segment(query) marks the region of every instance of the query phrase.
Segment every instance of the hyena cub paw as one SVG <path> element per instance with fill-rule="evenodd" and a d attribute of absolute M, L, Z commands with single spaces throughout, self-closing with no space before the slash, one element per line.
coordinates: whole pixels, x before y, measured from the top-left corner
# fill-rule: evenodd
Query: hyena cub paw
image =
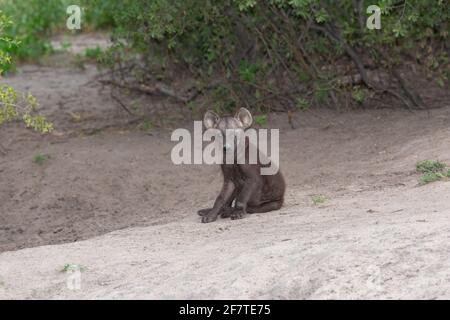
<path fill-rule="evenodd" d="M 243 209 L 239 208 L 236 208 L 231 212 L 230 216 L 231 220 L 235 220 L 244 218 L 244 217 L 246 213 Z"/>
<path fill-rule="evenodd" d="M 198 210 L 198 212 L 197 212 L 199 216 L 204 216 L 208 214 L 211 210 L 211 208 L 209 208 L 205 209 Z"/>
<path fill-rule="evenodd" d="M 234 210 L 232 207 L 227 207 L 222 209 L 220 214 L 221 218 L 227 218 L 231 217 L 232 214 Z"/>
<path fill-rule="evenodd" d="M 216 214 L 211 214 L 211 212 L 208 212 L 206 215 L 202 216 L 202 223 L 209 223 L 214 221 L 217 220 L 218 215 Z"/>

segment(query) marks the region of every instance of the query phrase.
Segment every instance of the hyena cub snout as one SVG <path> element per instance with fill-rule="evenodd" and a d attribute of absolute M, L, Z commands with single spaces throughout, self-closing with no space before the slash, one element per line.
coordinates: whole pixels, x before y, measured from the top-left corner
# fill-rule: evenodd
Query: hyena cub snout
<path fill-rule="evenodd" d="M 234 219 L 239 219 L 244 217 L 248 213 L 261 213 L 279 209 L 283 204 L 285 188 L 285 184 L 284 179 L 279 169 L 273 175 L 261 175 L 261 168 L 268 166 L 267 162 L 261 163 L 261 154 L 258 149 L 256 162 L 249 161 L 250 150 L 252 146 L 252 142 L 247 139 L 244 134 L 246 130 L 250 127 L 253 121 L 251 113 L 246 108 L 241 108 L 234 116 L 220 117 L 215 113 L 209 110 L 204 116 L 204 125 L 206 129 L 215 129 L 222 134 L 224 156 L 232 152 L 237 156 L 232 158 L 232 163 L 225 161 L 221 165 L 221 170 L 223 174 L 223 184 L 222 189 L 216 199 L 212 208 L 199 210 L 198 213 L 202 218 L 203 223 L 211 222 L 216 220 L 218 216 Z"/>
<path fill-rule="evenodd" d="M 223 152 L 229 152 L 236 151 L 240 145 L 241 141 L 244 137 L 245 130 L 244 124 L 238 120 L 232 117 L 220 118 L 217 124 L 214 128 L 218 131 L 216 138 L 216 143 L 221 143 Z"/>

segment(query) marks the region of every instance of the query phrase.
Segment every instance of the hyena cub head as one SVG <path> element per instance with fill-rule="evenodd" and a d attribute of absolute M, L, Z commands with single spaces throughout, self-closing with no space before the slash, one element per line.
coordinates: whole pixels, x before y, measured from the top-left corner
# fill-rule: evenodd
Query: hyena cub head
<path fill-rule="evenodd" d="M 224 154 L 229 153 L 235 153 L 244 142 L 245 135 L 244 133 L 246 129 L 250 127 L 253 121 L 251 113 L 245 108 L 240 108 L 233 118 L 233 116 L 220 117 L 212 111 L 206 111 L 203 122 L 206 129 L 214 129 L 217 131 L 215 135 L 215 141 L 223 146 Z"/>

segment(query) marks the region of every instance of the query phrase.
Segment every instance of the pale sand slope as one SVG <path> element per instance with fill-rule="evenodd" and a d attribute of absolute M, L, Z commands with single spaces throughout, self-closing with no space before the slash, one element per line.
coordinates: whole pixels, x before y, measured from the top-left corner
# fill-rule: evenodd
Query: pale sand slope
<path fill-rule="evenodd" d="M 450 298 L 450 202 L 448 196 L 449 182 L 439 182 L 423 187 L 410 186 L 358 193 L 358 197 L 345 196 L 320 207 L 305 204 L 292 206 L 274 213 L 253 215 L 239 221 L 223 220 L 210 224 L 200 224 L 194 216 L 169 224 L 117 231 L 92 239 L 76 243 L 40 247 L 2 253 L 0 257 L 0 273 L 3 283 L 0 289 L 0 298 L 85 298 L 89 299 L 164 298 L 198 299 L 223 298 L 280 298 L 284 299 L 371 298 Z M 76 263 L 85 266 L 79 291 L 67 290 L 66 274 L 59 271 L 65 263 Z"/>

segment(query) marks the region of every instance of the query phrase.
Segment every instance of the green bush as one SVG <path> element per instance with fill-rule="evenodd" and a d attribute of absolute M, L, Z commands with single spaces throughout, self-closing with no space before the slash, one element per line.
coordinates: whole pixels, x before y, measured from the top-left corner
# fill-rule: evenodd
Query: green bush
<path fill-rule="evenodd" d="M 394 0 L 363 1 L 345 0 L 341 1 L 329 0 L 227 0 L 207 1 L 185 0 L 124 0 L 113 4 L 115 30 L 114 35 L 117 46 L 109 62 L 113 64 L 121 52 L 135 52 L 143 61 L 147 72 L 138 73 L 147 75 L 151 72 L 159 75 L 158 80 L 171 80 L 181 72 L 186 72 L 208 83 L 214 78 L 221 77 L 226 79 L 222 85 L 226 90 L 223 101 L 219 103 L 223 108 L 239 103 L 254 107 L 263 107 L 269 100 L 298 109 L 298 96 L 304 100 L 302 106 L 318 103 L 336 102 L 336 97 L 348 97 L 349 103 L 363 104 L 370 97 L 363 88 L 343 88 L 336 84 L 342 74 L 340 64 L 343 60 L 355 65 L 355 72 L 359 72 L 364 61 L 371 60 L 375 67 L 389 70 L 405 61 L 405 56 L 410 56 L 433 69 L 445 72 L 448 65 L 448 54 L 443 45 L 448 39 L 450 13 L 447 2 L 439 0 L 432 4 L 422 0 L 399 1 Z M 381 9 L 381 30 L 368 30 L 365 25 L 368 14 L 364 11 L 371 4 L 377 4 Z M 137 81 L 149 81 L 146 77 L 137 77 Z M 358 10 L 354 3 L 361 3 L 362 10 Z M 368 89 L 372 89 L 370 83 L 363 83 Z M 358 66 L 357 55 L 363 61 Z M 448 79 L 443 75 L 441 83 Z"/>
<path fill-rule="evenodd" d="M 21 60 L 37 60 L 42 56 L 52 53 L 53 49 L 49 41 L 49 36 L 57 32 L 69 32 L 66 28 L 66 20 L 68 17 L 66 10 L 68 6 L 74 4 L 71 0 L 28 0 L 24 1 L 10 0 L 0 0 L 0 9 L 6 16 L 10 17 L 12 23 L 3 30 L 3 34 L 10 38 L 15 38 L 20 45 L 15 44 L 7 46 L 0 44 L 0 49 Z M 113 25 L 113 17 L 111 11 L 116 1 L 110 0 L 81 0 L 76 2 L 82 9 L 82 29 L 85 30 L 103 28 L 109 27 Z"/>
<path fill-rule="evenodd" d="M 416 165 L 416 170 L 421 173 L 437 173 L 441 172 L 445 169 L 447 165 L 444 163 L 438 161 L 432 160 L 425 160 L 418 162 Z"/>
<path fill-rule="evenodd" d="M 0 85 L 0 125 L 6 122 L 19 119 L 23 121 L 26 126 L 40 132 L 45 133 L 51 132 L 53 128 L 51 124 L 47 122 L 44 116 L 34 114 L 35 107 L 37 106 L 37 100 L 30 94 L 20 94 L 11 87 L 7 85 Z M 13 38 L 7 37 L 0 37 L 0 78 L 6 65 L 6 67 L 10 64 L 11 60 L 10 54 L 2 48 L 9 48 L 17 43 Z M 11 21 L 0 11 L 0 35 L 4 29 L 11 25 Z"/>
<path fill-rule="evenodd" d="M 12 22 L 3 32 L 9 37 L 15 39 L 21 44 L 8 47 L 0 47 L 0 50 L 3 50 L 20 59 L 35 59 L 41 56 L 52 52 L 52 48 L 50 44 L 46 39 L 55 28 L 60 27 L 64 25 L 64 16 L 65 10 L 61 1 L 57 0 L 35 1 L 36 0 L 28 1 L 2 0 L 2 10 L 4 14 L 11 18 Z"/>
<path fill-rule="evenodd" d="M 420 184 L 426 184 L 437 181 L 441 180 L 441 179 L 450 177 L 450 170 L 446 170 L 447 166 L 446 164 L 438 161 L 432 160 L 425 160 L 419 161 L 416 165 L 416 170 L 423 174 L 420 178 Z"/>
<path fill-rule="evenodd" d="M 449 67 L 448 45 L 450 12 L 447 1 L 399 0 L 264 0 L 204 0 L 79 0 L 82 9 L 82 30 L 101 28 L 112 28 L 113 47 L 99 56 L 103 64 L 110 67 L 139 61 L 139 70 L 134 69 L 130 74 L 140 84 L 151 81 L 171 82 L 182 74 L 195 77 L 201 90 L 207 88 L 212 105 L 224 111 L 229 111 L 239 105 L 266 111 L 271 110 L 304 109 L 315 104 L 336 104 L 340 98 L 354 105 L 364 104 L 375 95 L 393 91 L 375 87 L 364 75 L 366 63 L 375 69 L 383 70 L 388 74 L 407 60 L 420 63 L 436 74 L 436 84 L 444 89 L 448 85 Z M 71 2 L 67 0 L 0 0 L 1 8 L 14 22 L 3 31 L 7 37 L 16 38 L 22 44 L 0 44 L 0 49 L 20 59 L 36 59 L 53 51 L 47 38 L 52 32 L 65 31 L 66 8 Z M 381 30 L 370 30 L 365 27 L 367 6 L 377 4 L 381 10 Z M 361 73 L 362 83 L 341 85 L 340 80 L 345 72 L 349 74 Z M 418 104 L 400 90 L 401 95 L 414 106 Z M 212 85 L 217 78 L 223 79 L 220 83 Z"/>

